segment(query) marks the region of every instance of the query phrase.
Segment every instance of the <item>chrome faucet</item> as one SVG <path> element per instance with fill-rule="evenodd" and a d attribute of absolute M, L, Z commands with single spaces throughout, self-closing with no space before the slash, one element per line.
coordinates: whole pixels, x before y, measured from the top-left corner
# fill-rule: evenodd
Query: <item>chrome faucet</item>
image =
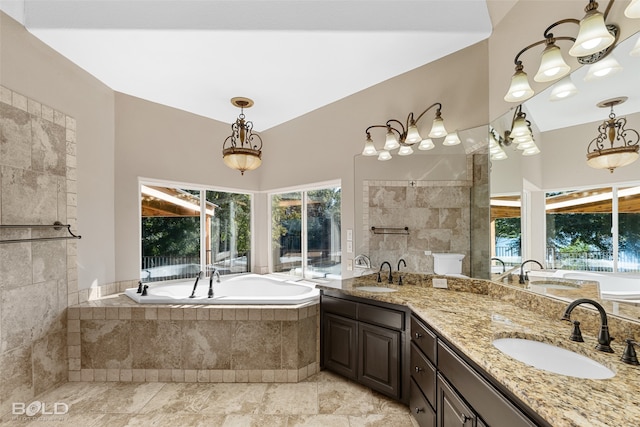
<path fill-rule="evenodd" d="M 386 261 L 381 264 L 379 272 L 378 271 L 377 282 L 380 283 L 381 281 L 381 272 L 385 264 L 389 266 L 389 270 L 388 281 L 389 284 L 393 283 L 392 272 L 392 268 L 389 262 L 387 261 Z"/>
<path fill-rule="evenodd" d="M 403 281 L 402 276 L 400 273 L 400 264 L 402 263 L 406 269 L 406 263 L 404 259 L 400 259 L 398 262 L 397 268 L 399 275 L 399 280 L 398 284 L 401 285 L 403 285 Z"/>
<path fill-rule="evenodd" d="M 538 265 L 542 269 L 544 269 L 544 266 L 539 262 L 533 259 L 531 259 L 525 261 L 521 263 L 520 268 L 519 280 L 519 284 L 525 284 L 525 280 L 529 280 L 528 275 L 527 273 L 522 273 L 524 272 L 524 268 L 523 268 L 526 263 L 528 263 L 532 262 Z"/>
<path fill-rule="evenodd" d="M 571 321 L 570 316 L 574 308 L 582 304 L 589 304 L 595 307 L 599 312 L 601 320 L 601 325 L 598 337 L 598 343 L 595 348 L 600 351 L 611 353 L 615 352 L 611 349 L 610 344 L 613 339 L 609 334 L 607 316 L 603 307 L 597 302 L 590 299 L 583 298 L 575 300 L 568 305 L 561 320 Z M 571 340 L 580 342 L 583 341 L 579 327 L 580 323 L 576 321 L 574 324 L 574 330 L 570 338 Z"/>
<path fill-rule="evenodd" d="M 491 261 L 497 261 L 501 263 L 502 265 L 502 273 L 505 273 L 506 269 L 506 267 L 504 261 L 496 257 L 491 258 Z"/>

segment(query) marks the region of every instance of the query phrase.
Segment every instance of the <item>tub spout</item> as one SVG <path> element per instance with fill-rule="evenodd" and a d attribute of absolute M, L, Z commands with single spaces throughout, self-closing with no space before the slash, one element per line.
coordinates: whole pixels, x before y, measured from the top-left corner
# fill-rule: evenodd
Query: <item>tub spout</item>
<path fill-rule="evenodd" d="M 193 287 L 192 294 L 188 297 L 191 298 L 195 298 L 195 294 L 198 283 L 199 280 L 202 274 L 202 271 L 201 271 L 197 274 L 196 279 Z"/>
<path fill-rule="evenodd" d="M 217 278 L 216 282 L 220 284 L 220 275 L 218 270 L 216 269 L 211 273 L 209 283 L 208 298 L 214 298 L 213 281 L 214 275 L 218 277 Z"/>

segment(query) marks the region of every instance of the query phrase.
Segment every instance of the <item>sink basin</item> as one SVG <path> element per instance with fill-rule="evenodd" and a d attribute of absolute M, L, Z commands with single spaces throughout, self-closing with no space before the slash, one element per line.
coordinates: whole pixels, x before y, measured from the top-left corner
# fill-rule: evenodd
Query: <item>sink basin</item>
<path fill-rule="evenodd" d="M 382 293 L 387 292 L 397 292 L 397 289 L 390 288 L 386 287 L 368 286 L 362 286 L 360 287 L 356 287 L 355 290 L 361 291 L 374 292 L 378 292 Z"/>
<path fill-rule="evenodd" d="M 493 345 L 501 351 L 509 356 L 526 364 L 542 370 L 573 377 L 589 379 L 605 379 L 613 377 L 615 373 L 605 366 L 589 358 L 574 352 L 549 344 L 533 340 L 517 338 L 501 338 L 493 341 Z"/>

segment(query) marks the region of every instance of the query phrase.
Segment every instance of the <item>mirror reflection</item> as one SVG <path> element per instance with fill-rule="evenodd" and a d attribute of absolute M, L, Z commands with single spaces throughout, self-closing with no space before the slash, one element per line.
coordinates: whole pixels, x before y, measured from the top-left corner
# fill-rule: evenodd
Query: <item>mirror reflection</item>
<path fill-rule="evenodd" d="M 560 86 L 567 83 L 562 80 L 522 104 L 521 110 L 526 116 L 532 136 L 542 152 L 531 156 L 523 155 L 526 151 L 507 139 L 518 111 L 512 111 L 490 124 L 491 141 L 496 140 L 504 155 L 496 150 L 491 160 L 491 270 L 493 279 L 526 287 L 534 291 L 569 300 L 580 297 L 599 298 L 609 312 L 636 319 L 640 317 L 640 179 L 637 163 L 612 169 L 606 167 L 598 169 L 586 162 L 589 143 L 598 137 L 600 126 L 611 118 L 624 118 L 628 129 L 640 130 L 640 85 L 636 82 L 640 71 L 640 58 L 633 53 L 639 38 L 638 33 L 617 45 L 610 55 L 620 66 L 607 75 L 597 79 L 588 65 L 580 68 L 568 76 L 577 91 L 564 99 L 554 99 Z M 614 112 L 606 101 L 626 96 L 625 102 L 616 104 Z"/>

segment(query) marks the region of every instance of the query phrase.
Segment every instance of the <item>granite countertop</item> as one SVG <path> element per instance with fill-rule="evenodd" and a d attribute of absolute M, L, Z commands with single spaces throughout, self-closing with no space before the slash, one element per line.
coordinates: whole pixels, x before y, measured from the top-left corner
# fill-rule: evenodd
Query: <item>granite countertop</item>
<path fill-rule="evenodd" d="M 638 425 L 640 418 L 640 367 L 625 364 L 619 360 L 624 348 L 624 337 L 618 336 L 612 344 L 615 354 L 609 354 L 594 350 L 597 340 L 594 334 L 583 331 L 584 344 L 568 340 L 572 325 L 559 319 L 563 311 L 545 316 L 536 310 L 519 307 L 507 298 L 496 298 L 489 289 L 500 285 L 489 281 L 456 279 L 452 282 L 457 290 L 432 288 L 427 279 L 405 280 L 405 286 L 378 284 L 371 278 L 356 278 L 321 286 L 319 288 L 337 290 L 348 295 L 407 306 L 435 330 L 465 354 L 470 359 L 501 383 L 525 404 L 554 426 L 625 426 Z M 592 358 L 616 372 L 614 378 L 601 380 L 575 378 L 539 370 L 509 357 L 494 347 L 491 341 L 502 337 L 530 338 L 556 345 Z M 384 293 L 358 291 L 357 287 L 365 285 L 396 288 L 398 292 Z M 525 292 L 521 298 L 537 301 Z"/>

